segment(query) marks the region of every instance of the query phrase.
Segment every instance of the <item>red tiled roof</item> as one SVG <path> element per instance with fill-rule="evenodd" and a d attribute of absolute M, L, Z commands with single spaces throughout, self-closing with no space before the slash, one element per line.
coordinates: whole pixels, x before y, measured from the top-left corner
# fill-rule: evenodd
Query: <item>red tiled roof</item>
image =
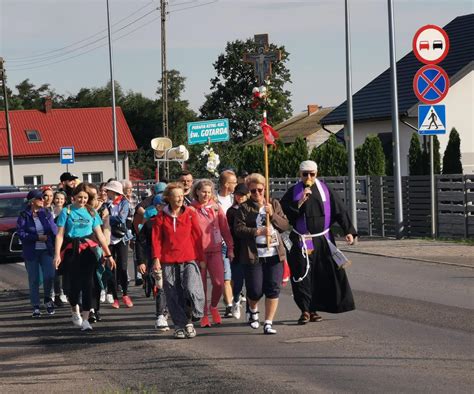
<path fill-rule="evenodd" d="M 59 155 L 60 147 L 74 146 L 75 155 L 86 154 L 109 153 L 114 152 L 112 121 L 112 107 L 102 107 L 100 108 L 61 109 L 53 109 L 48 113 L 38 110 L 19 110 L 9 111 L 9 117 L 12 130 L 12 141 L 14 157 Z M 118 143 L 118 152 L 135 151 L 137 147 L 121 109 L 116 106 Z M 4 111 L 0 111 L 0 157 L 8 157 L 8 152 Z M 25 130 L 38 130 L 42 142 L 29 142 Z"/>

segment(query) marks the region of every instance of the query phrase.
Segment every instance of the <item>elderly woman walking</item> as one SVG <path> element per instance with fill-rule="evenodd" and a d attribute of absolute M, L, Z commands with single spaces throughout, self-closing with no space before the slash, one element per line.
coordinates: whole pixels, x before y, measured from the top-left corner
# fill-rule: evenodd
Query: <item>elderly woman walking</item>
<path fill-rule="evenodd" d="M 240 205 L 239 211 L 235 218 L 234 227 L 235 235 L 241 239 L 240 262 L 244 264 L 245 280 L 250 313 L 248 323 L 253 329 L 257 329 L 260 325 L 259 319 L 258 302 L 263 295 L 265 295 L 265 320 L 263 328 L 264 334 L 276 334 L 276 330 L 272 326 L 277 309 L 281 283 L 283 275 L 283 263 L 286 258 L 286 254 L 280 233 L 289 229 L 289 223 L 277 200 L 269 200 L 265 198 L 265 179 L 262 175 L 253 173 L 247 178 L 246 183 L 250 192 L 250 199 Z M 265 222 L 267 214 L 269 215 L 270 223 Z M 270 244 L 267 243 L 267 236 L 270 237 Z"/>
<path fill-rule="evenodd" d="M 40 279 L 40 268 L 43 273 L 44 302 L 48 314 L 52 316 L 55 312 L 54 305 L 52 298 L 52 288 L 55 275 L 55 271 L 53 263 L 54 245 L 57 228 L 51 213 L 44 208 L 43 203 L 43 193 L 39 190 L 32 190 L 27 195 L 28 205 L 26 209 L 20 213 L 17 222 L 17 233 L 22 242 L 23 247 L 22 249 L 28 276 L 30 295 L 30 300 L 33 307 L 33 312 L 32 317 L 40 317 L 40 295 L 39 291 Z"/>
<path fill-rule="evenodd" d="M 182 183 L 169 183 L 162 196 L 167 204 L 154 220 L 152 232 L 152 248 L 153 270 L 159 286 L 161 277 L 169 311 L 174 323 L 175 328 L 174 337 L 178 339 L 193 338 L 197 335 L 192 321 L 197 321 L 203 316 L 204 302 L 204 292 L 198 262 L 203 262 L 202 234 L 198 221 L 197 214 L 189 208 L 184 206 L 184 189 Z"/>

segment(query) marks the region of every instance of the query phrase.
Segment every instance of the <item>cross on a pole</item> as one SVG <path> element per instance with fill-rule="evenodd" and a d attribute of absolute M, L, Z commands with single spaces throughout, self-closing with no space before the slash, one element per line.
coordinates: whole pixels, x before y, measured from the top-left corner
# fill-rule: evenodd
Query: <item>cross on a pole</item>
<path fill-rule="evenodd" d="M 268 34 L 261 34 L 253 36 L 257 45 L 257 53 L 245 53 L 243 58 L 244 62 L 253 64 L 255 69 L 255 75 L 257 78 L 260 86 L 262 86 L 267 78 L 271 75 L 272 71 L 271 68 L 272 62 L 281 60 L 281 51 L 268 52 Z"/>

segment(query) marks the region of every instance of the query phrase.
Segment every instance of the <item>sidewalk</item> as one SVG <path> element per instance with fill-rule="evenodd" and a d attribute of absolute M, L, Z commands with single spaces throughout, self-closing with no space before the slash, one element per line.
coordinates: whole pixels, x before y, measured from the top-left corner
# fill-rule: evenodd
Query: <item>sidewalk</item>
<path fill-rule="evenodd" d="M 459 243 L 433 240 L 407 239 L 400 240 L 385 238 L 375 238 L 363 237 L 358 240 L 357 245 L 348 246 L 343 239 L 338 239 L 338 246 L 342 251 L 365 254 L 416 260 L 421 261 L 454 265 L 470 267 L 474 268 L 474 245 Z"/>

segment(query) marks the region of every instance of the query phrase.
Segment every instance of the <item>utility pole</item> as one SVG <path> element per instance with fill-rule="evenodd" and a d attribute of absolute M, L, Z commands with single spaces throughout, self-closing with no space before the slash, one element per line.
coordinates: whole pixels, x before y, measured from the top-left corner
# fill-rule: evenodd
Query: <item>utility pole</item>
<path fill-rule="evenodd" d="M 111 84 L 112 106 L 112 116 L 113 132 L 114 154 L 114 176 L 116 180 L 119 180 L 119 169 L 118 146 L 117 124 L 116 117 L 115 87 L 114 81 L 113 58 L 112 48 L 111 31 L 110 18 L 109 5 L 109 0 L 106 0 L 107 10 L 108 41 L 109 56 L 110 74 Z"/>
<path fill-rule="evenodd" d="M 162 84 L 162 120 L 163 137 L 169 138 L 168 121 L 168 79 L 167 70 L 166 47 L 166 14 L 167 16 L 166 8 L 168 4 L 167 0 L 160 0 L 161 22 L 161 62 Z M 165 178 L 168 179 L 169 177 L 169 162 L 165 161 L 164 166 Z"/>
<path fill-rule="evenodd" d="M 0 56 L 0 76 L 2 83 L 4 101 L 5 109 L 5 120 L 7 133 L 7 137 L 8 151 L 9 161 L 10 181 L 11 185 L 15 185 L 14 168 L 14 161 L 12 143 L 11 126 L 9 120 L 9 116 L 8 97 L 6 83 L 6 71 L 4 65 L 4 59 Z"/>
<path fill-rule="evenodd" d="M 345 0 L 345 33 L 346 55 L 346 85 L 347 107 L 347 127 L 348 149 L 349 151 L 348 160 L 350 199 L 351 220 L 354 227 L 357 228 L 357 218 L 356 195 L 355 163 L 354 145 L 354 135 L 352 91 L 352 86 L 351 75 L 352 71 L 351 66 L 351 52 L 350 29 L 350 17 L 348 0 Z"/>
<path fill-rule="evenodd" d="M 394 188 L 395 194 L 394 198 L 395 202 L 395 231 L 397 239 L 401 239 L 404 233 L 403 212 L 402 194 L 400 152 L 399 124 L 398 99 L 397 74 L 395 51 L 394 15 L 393 4 L 393 0 L 388 0 L 389 41 L 390 53 L 391 88 L 392 125 L 393 147 L 394 173 Z"/>

